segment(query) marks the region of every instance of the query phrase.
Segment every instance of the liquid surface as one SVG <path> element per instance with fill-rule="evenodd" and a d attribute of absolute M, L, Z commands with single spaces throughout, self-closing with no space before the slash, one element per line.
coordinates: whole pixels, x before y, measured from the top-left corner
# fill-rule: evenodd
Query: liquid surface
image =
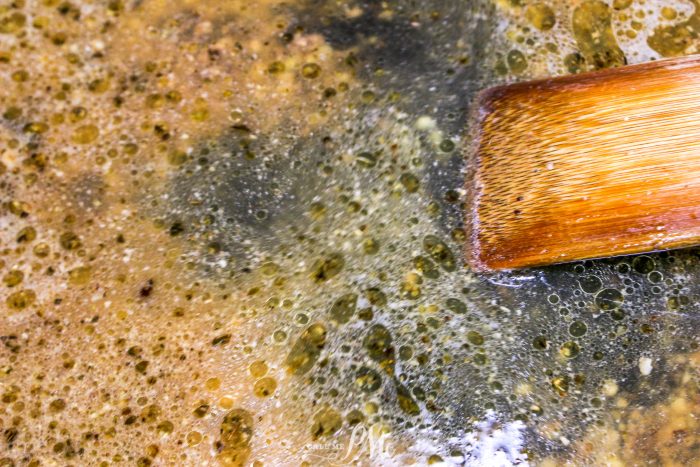
<path fill-rule="evenodd" d="M 16 0 L 0 5 L 0 235 L 3 247 L 0 259 L 0 465 L 554 465 L 687 465 L 699 462 L 698 251 L 694 249 L 564 265 L 489 276 L 471 273 L 463 263 L 463 155 L 470 106 L 475 92 L 493 84 L 602 68 L 697 52 L 700 11 L 695 1 L 587 0 L 573 2 L 494 1 L 374 1 Z"/>

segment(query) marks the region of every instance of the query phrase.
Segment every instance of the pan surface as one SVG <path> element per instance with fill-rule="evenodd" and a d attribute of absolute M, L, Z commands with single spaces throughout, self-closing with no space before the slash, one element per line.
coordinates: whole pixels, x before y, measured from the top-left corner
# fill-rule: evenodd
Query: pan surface
<path fill-rule="evenodd" d="M 584 0 L 563 2 L 522 0 L 433 1 L 207 0 L 16 0 L 0 6 L 0 237 L 3 246 L 0 269 L 0 465 L 519 465 L 692 464 L 700 461 L 698 427 L 700 250 L 692 249 L 487 275 L 472 272 L 464 265 L 463 190 L 465 163 L 462 153 L 471 102 L 478 89 L 507 82 L 600 69 L 697 52 L 700 11 L 697 1 Z"/>

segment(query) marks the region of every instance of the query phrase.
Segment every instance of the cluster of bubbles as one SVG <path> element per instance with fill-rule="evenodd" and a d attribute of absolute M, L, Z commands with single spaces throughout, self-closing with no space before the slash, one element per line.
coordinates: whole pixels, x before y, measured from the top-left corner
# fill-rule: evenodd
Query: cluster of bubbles
<path fill-rule="evenodd" d="M 447 13 L 457 5 L 435 7 L 433 24 L 421 30 L 420 39 L 409 38 L 400 17 L 390 22 L 372 17 L 372 8 L 356 19 L 331 17 L 317 27 L 330 43 L 340 48 L 361 45 L 356 57 L 368 71 L 381 67 L 379 78 L 368 77 L 372 90 L 356 97 L 362 104 L 344 113 L 344 122 L 334 122 L 325 133 L 284 143 L 270 135 L 225 135 L 206 162 L 193 162 L 174 180 L 169 222 L 191 224 L 197 235 L 213 239 L 215 255 L 208 260 L 208 270 L 226 269 L 239 262 L 276 271 L 298 270 L 304 289 L 293 306 L 274 315 L 290 320 L 275 329 L 273 344 L 289 346 L 285 364 L 296 377 L 301 400 L 327 403 L 326 423 L 314 424 L 315 437 L 340 431 L 342 408 L 378 404 L 365 423 L 387 422 L 398 439 L 426 436 L 436 442 L 441 456 L 468 458 L 473 447 L 463 441 L 476 422 L 495 412 L 506 422 L 522 422 L 532 458 L 564 450 L 592 424 L 599 423 L 612 400 L 611 385 L 638 395 L 636 403 L 647 404 L 662 399 L 669 389 L 660 383 L 667 355 L 695 350 L 692 291 L 695 252 L 662 253 L 612 261 L 596 261 L 499 276 L 478 277 L 468 272 L 461 258 L 465 240 L 461 228 L 460 131 L 448 132 L 452 121 L 465 122 L 458 105 L 441 92 L 450 76 L 471 76 L 481 85 L 488 79 L 538 74 L 527 67 L 530 56 L 516 48 L 495 63 L 493 73 L 478 74 L 469 64 L 457 70 L 439 48 Z M 540 2 L 508 6 L 524 11 L 527 22 L 515 39 L 526 51 L 543 45 L 558 72 L 575 72 L 622 65 L 628 62 L 612 24 L 637 11 L 626 1 L 611 6 L 599 1 L 587 1 L 570 13 Z M 407 63 L 420 70 L 443 66 L 444 77 L 422 76 L 433 88 L 435 99 L 429 106 L 419 90 L 404 83 Z M 371 34 L 386 42 L 371 48 L 362 48 Z M 654 361 L 652 375 L 640 371 L 640 362 Z M 194 208 L 182 207 L 195 195 L 204 200 Z M 348 417 L 355 423 L 364 419 L 355 408 Z M 215 176 L 204 179 L 197 174 L 206 169 Z M 201 227 L 195 220 L 208 216 L 210 221 Z M 408 102 L 392 90 L 415 97 Z M 462 83 L 462 92 L 469 95 L 469 85 Z"/>
<path fill-rule="evenodd" d="M 495 454 L 512 463 L 571 455 L 571 448 L 593 426 L 609 426 L 608 412 L 622 393 L 632 408 L 658 404 L 672 391 L 679 365 L 672 357 L 697 350 L 697 250 L 584 262 L 509 273 L 476 275 L 464 263 L 463 145 L 471 101 L 478 90 L 492 84 L 538 76 L 587 71 L 689 52 L 696 40 L 698 16 L 684 4 L 674 8 L 655 2 L 585 0 L 574 7 L 542 1 L 325 2 L 306 0 L 279 7 L 286 19 L 275 25 L 277 47 L 283 50 L 318 39 L 342 59 L 337 71 L 313 61 L 257 63 L 266 80 L 284 80 L 293 74 L 306 92 L 321 103 L 314 117 L 283 112 L 276 125 L 257 125 L 259 113 L 276 114 L 275 103 L 230 112 L 225 129 L 186 136 L 193 142 L 186 151 L 168 147 L 176 131 L 163 122 L 149 130 L 167 150 L 153 149 L 167 170 L 132 170 L 131 196 L 120 199 L 183 253 L 167 263 L 180 281 L 230 296 L 207 324 L 215 335 L 179 332 L 177 354 L 164 351 L 167 334 L 155 329 L 153 350 L 126 344 L 130 330 L 110 343 L 133 371 L 133 386 L 149 388 L 168 372 L 154 370 L 165 355 L 172 357 L 167 368 L 194 368 L 214 355 L 226 366 L 253 361 L 247 368 L 254 402 L 228 399 L 217 407 L 203 399 L 191 413 L 195 420 L 216 419 L 208 440 L 219 463 L 232 466 L 266 458 L 260 420 L 272 403 L 310 416 L 280 421 L 280 431 L 301 433 L 297 439 L 320 442 L 349 436 L 356 427 L 378 428 L 391 439 L 397 463 L 405 454 L 431 462 L 469 463 Z M 120 424 L 146 426 L 165 437 L 176 430 L 168 409 L 143 398 L 141 410 L 121 409 Z M 14 268 L 3 277 L 7 307 L 19 313 L 31 309 L 39 297 Z M 110 189 L 102 177 L 82 178 L 72 196 L 77 206 L 93 209 Z M 75 232 L 81 220 L 65 219 L 54 245 L 64 256 L 83 251 L 88 240 Z M 75 108 L 72 144 L 90 148 L 109 130 L 84 122 L 80 108 Z M 141 283 L 133 301 L 150 304 L 160 319 L 161 280 L 149 278 Z M 198 28 L 219 37 L 203 51 L 206 61 L 217 62 L 226 46 L 225 25 L 210 22 Z M 169 109 L 188 96 L 173 91 L 146 94 L 147 109 Z M 68 289 L 81 289 L 94 281 L 92 265 L 66 268 Z M 12 34 L 27 21 L 3 10 L 0 34 Z M 197 14 L 164 25 L 198 35 Z M 24 116 L 10 105 L 2 122 L 16 131 Z M 166 319 L 195 319 L 207 314 L 176 307 Z M 26 121 L 23 132 L 33 138 L 49 130 L 44 123 Z M 3 404 L 17 404 L 22 387 L 11 385 L 2 395 Z M 29 217 L 22 204 L 9 202 L 7 212 L 20 220 Z M 27 228 L 16 233 L 19 244 L 36 242 L 37 232 Z M 210 117 L 202 101 L 189 118 L 200 124 Z M 57 397 L 47 410 L 60 419 L 68 404 Z M 155 444 L 136 463 L 148 466 L 159 453 Z M 109 2 L 112 17 L 137 5 Z M 20 431 L 6 428 L 5 444 L 15 447 Z M 202 444 L 203 434 L 194 430 L 185 437 L 189 446 Z M 234 318 L 247 323 L 248 337 L 226 322 Z M 37 150 L 27 163 L 34 170 L 46 163 Z M 37 242 L 31 254 L 46 259 L 49 246 Z M 67 3 L 55 6 L 63 17 L 78 14 Z M 192 297 L 191 289 L 174 287 L 167 292 Z M 137 147 L 123 143 L 126 157 L 136 157 Z M 206 388 L 216 392 L 222 381 L 210 377 Z M 67 442 L 54 453 L 78 452 Z M 335 71 L 348 79 L 335 84 L 329 77 Z M 120 232 L 113 244 L 120 248 L 127 240 Z M 134 76 L 132 86 L 148 88 Z M 10 349 L 17 338 L 6 338 Z"/>

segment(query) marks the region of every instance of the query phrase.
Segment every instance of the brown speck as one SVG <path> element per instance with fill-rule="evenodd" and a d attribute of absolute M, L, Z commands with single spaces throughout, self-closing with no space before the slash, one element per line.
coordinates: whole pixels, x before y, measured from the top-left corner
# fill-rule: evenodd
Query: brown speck
<path fill-rule="evenodd" d="M 153 279 L 149 279 L 146 285 L 140 289 L 139 293 L 140 297 L 145 298 L 149 297 L 153 291 L 154 283 Z"/>

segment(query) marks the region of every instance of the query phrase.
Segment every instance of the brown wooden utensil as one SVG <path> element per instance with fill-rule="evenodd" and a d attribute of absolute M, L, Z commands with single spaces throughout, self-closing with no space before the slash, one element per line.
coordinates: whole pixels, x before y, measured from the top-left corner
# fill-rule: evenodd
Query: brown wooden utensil
<path fill-rule="evenodd" d="M 468 152 L 467 187 L 468 262 L 475 270 L 501 270 L 700 245 L 700 56 L 690 56 L 571 76 L 515 84 L 488 89 L 479 95 Z"/>

